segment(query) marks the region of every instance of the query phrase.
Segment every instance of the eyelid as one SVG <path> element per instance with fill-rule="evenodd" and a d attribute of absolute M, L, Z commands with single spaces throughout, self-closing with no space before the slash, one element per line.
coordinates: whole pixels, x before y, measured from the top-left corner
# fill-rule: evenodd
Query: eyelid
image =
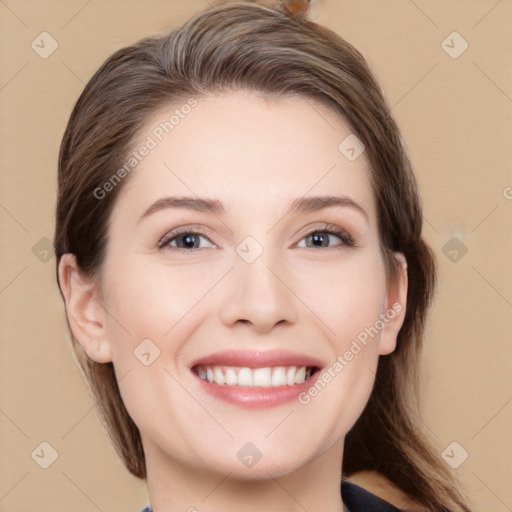
<path fill-rule="evenodd" d="M 315 233 L 327 233 L 332 234 L 341 238 L 342 242 L 342 246 L 355 248 L 358 247 L 355 238 L 351 235 L 349 231 L 337 225 L 329 223 L 321 223 L 321 225 L 309 228 L 304 232 L 300 235 L 300 239 L 297 244 L 301 242 L 304 238 L 311 235 Z M 332 247 L 332 249 L 339 248 L 339 246 L 335 246 L 337 247 Z"/>
<path fill-rule="evenodd" d="M 206 238 L 212 244 L 216 247 L 216 245 L 212 239 L 212 235 L 209 231 L 202 228 L 197 224 L 195 225 L 186 225 L 175 228 L 169 231 L 163 236 L 159 240 L 157 244 L 157 248 L 162 249 L 172 240 L 182 234 L 193 234 L 202 236 Z M 182 249 L 189 252 L 195 250 L 197 251 L 198 249 Z M 181 249 L 183 248 L 173 248 L 176 249 Z"/>
<path fill-rule="evenodd" d="M 324 222 L 313 227 L 305 228 L 300 235 L 300 240 L 293 245 L 295 246 L 299 243 L 306 237 L 316 233 L 328 233 L 339 237 L 342 241 L 341 247 L 349 247 L 356 248 L 358 246 L 353 236 L 345 229 L 331 223 Z M 161 237 L 157 244 L 157 248 L 162 249 L 166 247 L 168 243 L 177 237 L 182 234 L 190 234 L 204 236 L 213 246 L 218 247 L 213 241 L 214 235 L 208 230 L 202 228 L 199 224 L 194 225 L 188 225 L 180 226 L 169 231 L 165 235 Z M 182 250 L 188 252 L 197 251 L 201 249 L 185 249 L 177 247 L 173 250 Z M 329 247 L 333 250 L 341 246 Z"/>

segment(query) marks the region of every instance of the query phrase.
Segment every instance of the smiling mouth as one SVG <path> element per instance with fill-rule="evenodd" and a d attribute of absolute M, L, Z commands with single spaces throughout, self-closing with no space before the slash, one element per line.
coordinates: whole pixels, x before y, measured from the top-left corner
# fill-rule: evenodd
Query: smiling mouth
<path fill-rule="evenodd" d="M 287 386 L 293 386 L 301 384 L 308 380 L 319 369 L 315 367 L 303 366 L 282 366 L 254 368 L 233 366 L 215 366 L 197 365 L 191 369 L 200 379 L 209 383 L 224 386 L 236 386 L 250 388 L 273 388 Z"/>

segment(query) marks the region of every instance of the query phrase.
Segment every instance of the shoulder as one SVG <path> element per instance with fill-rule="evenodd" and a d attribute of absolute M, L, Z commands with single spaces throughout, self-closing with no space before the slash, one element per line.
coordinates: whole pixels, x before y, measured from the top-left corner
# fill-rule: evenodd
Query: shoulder
<path fill-rule="evenodd" d="M 364 491 L 398 509 L 410 509 L 418 504 L 409 496 L 399 489 L 386 478 L 380 474 L 374 471 L 362 471 L 353 474 L 349 477 L 345 478 L 344 481 L 347 485 L 353 484 Z M 355 489 L 349 489 L 345 494 L 350 493 Z"/>

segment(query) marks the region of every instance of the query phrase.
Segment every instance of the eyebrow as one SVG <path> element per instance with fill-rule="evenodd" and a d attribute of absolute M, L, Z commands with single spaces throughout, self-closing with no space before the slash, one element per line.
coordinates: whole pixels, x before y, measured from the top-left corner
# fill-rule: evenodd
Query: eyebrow
<path fill-rule="evenodd" d="M 143 219 L 159 211 L 167 209 L 186 209 L 199 212 L 210 212 L 218 216 L 225 214 L 225 209 L 223 205 L 219 200 L 203 198 L 198 198 L 182 196 L 178 197 L 168 196 L 159 199 L 150 205 L 140 218 L 139 222 Z M 346 196 L 309 196 L 296 199 L 291 204 L 287 213 L 308 213 L 317 211 L 331 207 L 349 207 L 354 209 L 363 215 L 368 221 L 368 214 L 360 205 L 350 198 Z"/>
<path fill-rule="evenodd" d="M 368 215 L 364 208 L 349 197 L 345 196 L 340 197 L 336 196 L 308 196 L 310 197 L 305 197 L 294 200 L 291 205 L 289 211 L 291 213 L 308 213 L 330 207 L 349 207 L 354 209 L 363 215 L 368 221 Z"/>

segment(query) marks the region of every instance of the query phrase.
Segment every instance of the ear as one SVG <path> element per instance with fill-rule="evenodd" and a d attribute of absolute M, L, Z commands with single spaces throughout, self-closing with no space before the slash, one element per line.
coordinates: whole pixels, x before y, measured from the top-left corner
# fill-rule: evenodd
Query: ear
<path fill-rule="evenodd" d="M 105 329 L 106 324 L 105 320 L 107 315 L 105 310 L 101 303 L 101 299 L 98 285 L 82 271 L 77 266 L 75 255 L 68 253 L 62 256 L 59 263 L 58 272 L 59 285 L 64 299 L 68 321 L 73 335 L 91 359 L 100 363 L 112 362 L 112 352 L 110 344 L 107 339 Z"/>
<path fill-rule="evenodd" d="M 398 271 L 392 282 L 388 282 L 386 294 L 384 298 L 381 319 L 384 325 L 381 331 L 381 335 L 379 341 L 379 355 L 386 355 L 394 351 L 396 347 L 397 337 L 405 319 L 408 283 L 406 259 L 402 253 L 394 252 L 393 257 L 397 260 L 398 266 Z"/>

